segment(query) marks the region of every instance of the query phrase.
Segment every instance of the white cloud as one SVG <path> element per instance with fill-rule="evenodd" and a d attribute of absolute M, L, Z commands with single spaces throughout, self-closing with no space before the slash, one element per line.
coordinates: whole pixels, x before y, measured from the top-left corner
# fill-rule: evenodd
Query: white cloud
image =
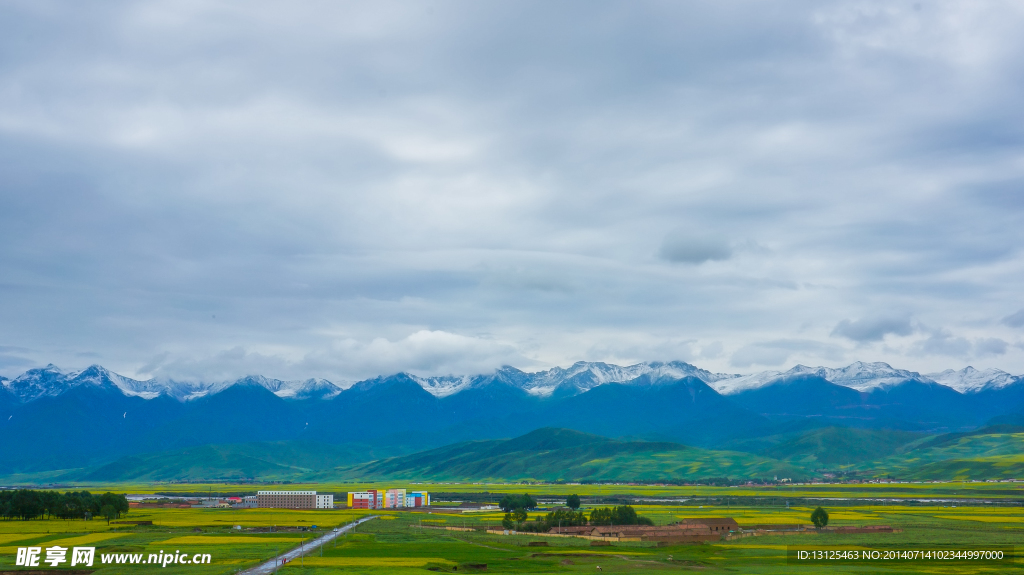
<path fill-rule="evenodd" d="M 425 376 L 490 372 L 503 365 L 531 363 L 511 346 L 484 338 L 468 337 L 441 331 L 420 330 L 394 341 L 380 337 L 367 342 L 349 338 L 338 340 L 328 349 L 311 352 L 300 357 L 285 351 L 252 351 L 240 346 L 197 357 L 193 355 L 160 354 L 136 371 L 139 375 L 187 381 L 228 381 L 252 374 L 260 374 L 280 379 L 302 379 L 313 373 L 341 384 L 378 375 L 407 372 Z"/>
<path fill-rule="evenodd" d="M 505 363 L 549 366 L 584 359 L 690 359 L 710 368 L 878 359 L 930 373 L 970 356 L 981 366 L 1024 372 L 1019 340 L 1019 286 L 1024 282 L 1021 111 L 1022 8 L 1014 2 L 896 4 L 853 0 L 821 4 L 756 2 L 685 4 L 500 3 L 459 4 L 347 3 L 304 5 L 198 3 L 2 4 L 0 19 L 0 345 L 27 349 L 0 357 L 0 372 L 52 362 L 73 367 L 85 358 L 127 373 L 166 352 L 154 369 L 212 379 L 250 371 L 327 377 L 397 370 L 474 371 Z M 937 336 L 915 322 L 949 330 Z"/>

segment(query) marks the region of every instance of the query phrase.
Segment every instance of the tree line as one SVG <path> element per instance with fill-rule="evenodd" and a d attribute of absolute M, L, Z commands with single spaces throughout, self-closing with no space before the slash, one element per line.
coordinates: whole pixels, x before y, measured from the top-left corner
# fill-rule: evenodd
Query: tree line
<path fill-rule="evenodd" d="M 24 520 L 57 518 L 62 519 L 86 519 L 99 516 L 109 520 L 117 518 L 130 509 L 125 495 L 107 492 L 101 495 L 95 495 L 87 491 L 76 492 L 40 491 L 20 489 L 0 491 L 0 516 L 5 520 L 19 519 Z"/>
<path fill-rule="evenodd" d="M 557 509 L 542 516 L 538 515 L 531 523 L 527 510 L 537 507 L 536 501 L 527 494 L 522 495 L 507 495 L 499 502 L 499 507 L 506 512 L 502 522 L 503 528 L 531 532 L 546 532 L 553 528 L 589 525 L 599 526 L 608 525 L 653 525 L 653 521 L 647 517 L 639 516 L 630 505 L 593 509 L 589 516 L 578 510 L 580 506 L 580 497 L 574 494 L 567 497 L 567 509 Z"/>

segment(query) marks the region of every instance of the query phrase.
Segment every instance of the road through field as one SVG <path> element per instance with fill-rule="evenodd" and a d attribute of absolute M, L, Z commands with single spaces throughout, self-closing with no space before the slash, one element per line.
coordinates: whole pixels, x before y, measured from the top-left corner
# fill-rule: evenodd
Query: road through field
<path fill-rule="evenodd" d="M 239 575 L 268 575 L 285 563 L 293 561 L 320 549 L 321 545 L 329 542 L 357 526 L 376 517 L 370 515 L 335 529 L 316 539 L 304 543 L 268 561 L 239 573 Z"/>

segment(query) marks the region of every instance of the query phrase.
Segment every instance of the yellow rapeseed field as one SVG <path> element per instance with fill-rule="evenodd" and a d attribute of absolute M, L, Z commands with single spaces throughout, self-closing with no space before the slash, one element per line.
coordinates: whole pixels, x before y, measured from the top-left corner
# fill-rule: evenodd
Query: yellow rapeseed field
<path fill-rule="evenodd" d="M 314 525 L 323 526 L 334 526 L 353 521 L 371 513 L 363 510 L 301 510 L 258 508 L 246 509 L 196 509 L 132 509 L 129 514 L 130 520 L 151 520 L 157 525 L 172 527 L 215 526 L 228 526 L 239 525 L 250 527 Z"/>
<path fill-rule="evenodd" d="M 280 537 L 236 536 L 181 536 L 162 541 L 151 542 L 149 545 L 216 545 L 239 544 L 260 544 L 291 543 L 298 544 L 304 539 L 290 537 L 286 538 Z"/>
<path fill-rule="evenodd" d="M 642 555 L 643 553 L 632 551 L 628 551 L 619 549 L 612 551 L 601 550 L 590 548 L 573 549 L 569 548 L 560 548 L 556 551 L 551 551 L 549 552 L 541 551 L 535 554 L 538 555 L 559 555 L 572 554 L 595 555 Z"/>
<path fill-rule="evenodd" d="M 91 534 L 48 542 L 47 545 L 58 545 L 67 547 L 76 545 L 80 546 L 126 536 L 126 533 L 93 533 Z"/>
<path fill-rule="evenodd" d="M 39 537 L 41 534 L 0 534 L 0 544 L 4 544 L 21 540 L 29 539 Z"/>
<path fill-rule="evenodd" d="M 936 518 L 943 519 L 957 520 L 976 521 L 991 523 L 1024 523 L 1024 517 L 1020 516 L 1015 517 L 1011 517 L 1004 515 L 997 515 L 993 516 L 987 515 L 935 515 Z"/>
<path fill-rule="evenodd" d="M 115 533 L 94 533 L 86 535 L 49 541 L 39 545 L 47 547 L 58 546 L 69 548 L 76 546 L 83 546 L 115 538 L 122 537 L 129 534 Z M 15 545 L 10 547 L 0 547 L 0 554 L 7 553 L 14 553 L 18 550 Z"/>
<path fill-rule="evenodd" d="M 286 566 L 297 566 L 303 565 L 309 567 L 422 567 L 431 563 L 450 565 L 457 565 L 452 561 L 441 558 L 409 557 L 400 558 L 378 557 L 309 557 L 301 561 L 290 561 Z"/>

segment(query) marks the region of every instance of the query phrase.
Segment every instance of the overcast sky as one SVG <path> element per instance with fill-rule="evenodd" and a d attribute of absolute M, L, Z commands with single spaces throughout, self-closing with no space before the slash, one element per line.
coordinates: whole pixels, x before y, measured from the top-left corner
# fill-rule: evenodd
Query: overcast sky
<path fill-rule="evenodd" d="M 405 370 L 420 374 L 479 373 L 506 364 L 533 370 L 585 360 L 622 363 L 677 359 L 729 373 L 874 360 L 924 372 L 971 365 L 1024 373 L 1024 4 L 1018 1 L 708 2 L 176 2 L 26 2 L 0 2 L 0 373 L 9 377 L 47 362 L 74 369 L 97 363 L 130 376 L 222 380 L 253 373 L 286 379 L 317 376 L 340 381 Z"/>

